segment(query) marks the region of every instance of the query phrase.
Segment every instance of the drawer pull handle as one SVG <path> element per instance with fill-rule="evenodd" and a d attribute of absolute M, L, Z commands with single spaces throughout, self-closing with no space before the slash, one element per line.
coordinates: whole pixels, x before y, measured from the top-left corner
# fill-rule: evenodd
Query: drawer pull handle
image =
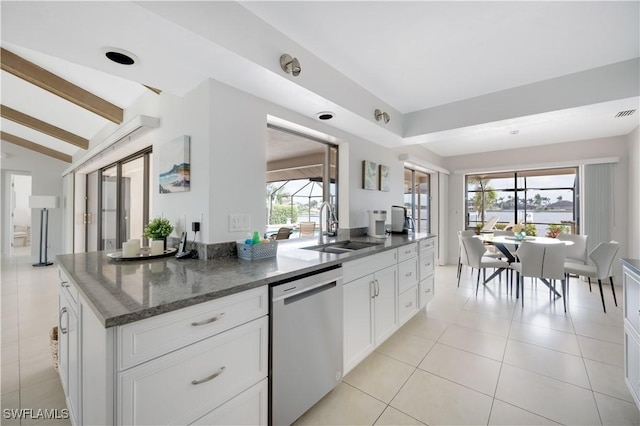
<path fill-rule="evenodd" d="M 199 380 L 195 380 L 191 381 L 192 386 L 193 385 L 198 385 L 209 381 L 212 380 L 220 375 L 225 371 L 226 367 L 222 366 L 218 371 L 211 375 L 203 379 Z"/>
<path fill-rule="evenodd" d="M 407 308 L 408 308 L 412 306 L 413 304 L 413 302 L 410 302 L 404 306 Z"/>
<path fill-rule="evenodd" d="M 409 272 L 404 275 L 408 277 L 412 276 L 412 272 Z"/>
<path fill-rule="evenodd" d="M 426 289 L 425 292 L 427 293 L 431 292 L 431 289 Z"/>
<path fill-rule="evenodd" d="M 63 334 L 67 334 L 68 329 L 63 327 L 62 326 L 62 319 L 63 315 L 67 313 L 67 307 L 63 307 L 60 311 L 59 318 L 59 322 L 60 326 L 59 328 L 61 333 Z"/>
<path fill-rule="evenodd" d="M 70 286 L 70 284 L 66 281 L 62 281 L 61 284 L 61 286 L 65 288 L 69 288 Z"/>
<path fill-rule="evenodd" d="M 204 325 L 215 322 L 216 321 L 222 318 L 225 314 L 224 312 L 212 318 L 205 320 L 197 322 L 193 322 L 192 321 L 191 326 L 199 326 Z"/>

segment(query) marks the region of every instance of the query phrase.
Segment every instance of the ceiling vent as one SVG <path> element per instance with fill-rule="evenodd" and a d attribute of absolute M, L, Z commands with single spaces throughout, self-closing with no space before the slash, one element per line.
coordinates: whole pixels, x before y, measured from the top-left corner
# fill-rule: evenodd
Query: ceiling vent
<path fill-rule="evenodd" d="M 634 110 L 630 110 L 622 111 L 618 112 L 615 116 L 615 118 L 625 117 L 633 115 L 636 111 L 636 109 L 632 109 Z"/>

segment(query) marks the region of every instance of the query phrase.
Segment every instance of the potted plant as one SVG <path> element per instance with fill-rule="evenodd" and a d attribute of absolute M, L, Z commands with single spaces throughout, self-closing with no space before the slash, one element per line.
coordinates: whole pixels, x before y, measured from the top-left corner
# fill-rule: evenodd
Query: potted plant
<path fill-rule="evenodd" d="M 166 237 L 170 235 L 174 228 L 168 219 L 160 218 L 155 218 L 147 224 L 144 229 L 143 236 L 150 239 L 160 240 L 164 240 L 164 247 L 166 250 Z"/>

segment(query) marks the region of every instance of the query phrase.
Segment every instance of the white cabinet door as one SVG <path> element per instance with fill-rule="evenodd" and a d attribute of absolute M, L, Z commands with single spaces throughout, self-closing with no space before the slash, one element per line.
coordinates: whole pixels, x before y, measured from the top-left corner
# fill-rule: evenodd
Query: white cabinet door
<path fill-rule="evenodd" d="M 638 407 L 640 407 L 640 343 L 625 329 L 625 367 L 624 371 L 625 375 L 625 381 Z"/>
<path fill-rule="evenodd" d="M 374 342 L 372 322 L 373 320 L 373 299 L 375 295 L 374 283 L 372 274 L 344 284 L 343 286 L 344 310 L 344 372 L 345 374 L 352 368 L 365 358 L 374 348 Z"/>
<path fill-rule="evenodd" d="M 396 331 L 397 327 L 397 267 L 394 266 L 377 272 L 374 275 L 377 291 L 377 296 L 373 299 L 375 303 L 374 313 L 375 323 L 374 327 L 375 335 L 374 343 L 376 347 L 379 345 Z"/>
<path fill-rule="evenodd" d="M 80 362 L 79 329 L 79 323 L 77 314 L 70 309 L 68 319 L 68 328 L 67 332 L 68 336 L 68 395 L 70 407 L 70 411 L 74 420 L 80 419 L 80 370 L 81 366 Z"/>
<path fill-rule="evenodd" d="M 65 392 L 67 405 L 72 419 L 73 424 L 77 424 L 79 419 L 80 397 L 80 386 L 79 331 L 79 324 L 78 317 L 73 308 L 73 304 L 68 300 L 68 295 L 65 291 L 61 291 L 59 295 L 59 313 L 58 336 L 59 375 Z"/>

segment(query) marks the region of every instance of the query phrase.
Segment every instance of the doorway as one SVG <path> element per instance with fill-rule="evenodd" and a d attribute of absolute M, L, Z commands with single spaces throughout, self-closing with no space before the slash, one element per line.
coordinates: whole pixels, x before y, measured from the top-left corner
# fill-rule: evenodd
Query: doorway
<path fill-rule="evenodd" d="M 10 239 L 9 250 L 9 256 L 29 256 L 31 252 L 32 231 L 31 220 L 31 210 L 29 207 L 29 200 L 32 190 L 32 179 L 31 175 L 21 174 L 11 174 L 10 177 L 9 235 Z"/>

